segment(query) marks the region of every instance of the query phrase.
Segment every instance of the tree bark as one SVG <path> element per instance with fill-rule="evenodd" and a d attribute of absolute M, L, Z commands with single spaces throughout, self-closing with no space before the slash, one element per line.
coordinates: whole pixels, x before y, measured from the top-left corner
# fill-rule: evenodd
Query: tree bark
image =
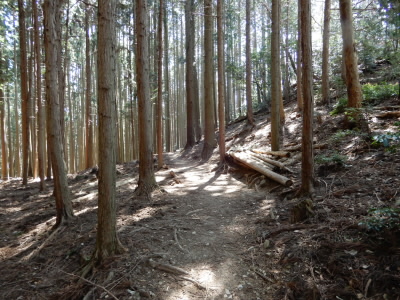
<path fill-rule="evenodd" d="M 88 3 L 86 3 L 85 12 L 85 57 L 86 66 L 85 68 L 86 72 L 85 103 L 85 144 L 85 169 L 93 167 L 93 130 L 92 109 L 91 100 L 92 96 L 91 85 L 92 80 L 91 75 L 92 74 L 91 65 L 90 45 L 89 28 L 89 10 L 90 8 Z"/>
<path fill-rule="evenodd" d="M 302 181 L 300 193 L 307 195 L 311 195 L 313 191 L 314 170 L 313 155 L 313 106 L 312 63 L 312 51 L 311 44 L 312 46 L 311 33 L 311 7 L 310 0 L 301 0 L 301 35 L 302 37 L 301 42 L 302 64 L 302 83 L 303 105 L 303 116 L 302 139 L 302 167 L 301 171 Z"/>
<path fill-rule="evenodd" d="M 280 122 L 281 86 L 280 77 L 281 79 L 280 70 L 280 1 L 276 0 L 272 0 L 272 24 L 271 47 L 271 91 L 272 96 L 271 107 L 271 147 L 272 151 L 278 151 L 280 148 Z"/>
<path fill-rule="evenodd" d="M 45 116 L 42 101 L 42 89 L 41 62 L 42 64 L 40 46 L 41 48 L 38 17 L 37 0 L 32 0 L 33 15 L 34 27 L 35 45 L 36 67 L 36 86 L 37 108 L 37 123 L 38 131 L 37 135 L 38 141 L 37 140 L 38 162 L 38 167 L 40 182 L 40 189 L 41 191 L 45 190 L 45 124 Z"/>
<path fill-rule="evenodd" d="M 194 11 L 193 7 L 195 2 L 192 0 L 187 0 L 185 6 L 185 13 L 186 45 L 186 111 L 187 115 L 186 122 L 187 120 L 186 131 L 187 131 L 186 138 L 186 142 L 185 149 L 190 149 L 195 145 L 194 124 L 194 101 L 195 96 L 194 77 L 194 65 L 195 61 L 194 57 L 195 51 L 195 34 Z"/>
<path fill-rule="evenodd" d="M 138 119 L 139 123 L 139 176 L 138 185 L 135 191 L 136 196 L 144 196 L 150 199 L 151 197 L 151 192 L 155 189 L 157 185 L 155 180 L 153 162 L 153 150 L 151 128 L 151 117 L 150 86 L 149 82 L 148 37 L 147 3 L 146 0 L 138 0 L 136 3 L 136 31 L 137 35 L 136 52 L 136 73 L 138 93 L 139 115 Z"/>
<path fill-rule="evenodd" d="M 28 172 L 29 164 L 28 166 L 29 144 L 29 101 L 28 88 L 27 65 L 26 34 L 25 16 L 25 12 L 23 0 L 18 0 L 19 22 L 19 30 L 20 52 L 20 59 L 21 91 L 21 103 L 22 123 L 21 127 L 22 135 L 22 157 L 23 161 L 22 178 L 22 184 L 26 185 L 28 181 Z"/>
<path fill-rule="evenodd" d="M 204 111 L 205 115 L 204 142 L 202 153 L 202 159 L 207 160 L 209 159 L 216 145 L 214 122 L 214 118 L 215 112 L 214 108 L 213 85 L 213 44 L 212 40 L 213 30 L 213 2 L 210 0 L 204 0 L 204 55 L 205 59 L 204 80 Z"/>
<path fill-rule="evenodd" d="M 5 124 L 5 108 L 4 110 L 5 102 L 4 93 L 2 88 L 0 86 L 0 135 L 1 141 L 2 167 L 2 179 L 4 180 L 8 180 L 8 165 L 7 158 L 8 158 L 6 137 Z"/>
<path fill-rule="evenodd" d="M 47 137 L 49 142 L 50 152 L 54 181 L 54 194 L 56 202 L 56 227 L 68 221 L 73 215 L 72 204 L 71 202 L 65 167 L 61 134 L 60 112 L 58 76 L 58 66 L 57 61 L 59 36 L 57 36 L 58 31 L 56 27 L 56 19 L 60 17 L 60 12 L 62 1 L 56 0 L 45 0 L 43 8 L 44 16 L 45 59 L 46 71 L 45 77 L 46 79 L 46 93 L 47 115 Z"/>
<path fill-rule="evenodd" d="M 329 88 L 330 90 L 329 83 L 329 49 L 330 27 L 330 14 L 331 0 L 325 0 L 324 17 L 323 40 L 322 63 L 322 102 L 324 105 L 328 105 L 330 101 Z"/>
<path fill-rule="evenodd" d="M 169 47 L 168 24 L 166 14 L 166 5 L 164 5 L 164 16 L 163 20 L 164 30 L 164 57 L 165 57 L 164 61 L 165 93 L 165 141 L 166 151 L 169 152 L 172 150 L 171 143 L 171 125 L 170 102 L 170 90 L 169 67 Z"/>
<path fill-rule="evenodd" d="M 116 61 L 115 25 L 114 25 L 116 0 L 98 0 L 98 55 L 97 61 L 98 69 L 98 74 L 97 86 L 98 91 L 99 139 L 99 153 L 98 212 L 98 220 L 96 244 L 96 249 L 94 255 L 95 262 L 101 263 L 107 257 L 123 252 L 123 248 L 118 239 L 116 228 L 116 203 L 115 199 L 116 181 L 116 136 L 117 132 L 116 127 L 116 97 L 115 93 L 116 77 L 115 75 Z"/>
<path fill-rule="evenodd" d="M 158 164 L 158 168 L 161 169 L 164 163 L 163 156 L 163 112 L 162 105 L 163 101 L 162 97 L 163 91 L 162 75 L 163 71 L 162 65 L 163 59 L 163 39 L 162 32 L 164 5 L 163 0 L 159 0 L 159 14 L 157 34 L 158 42 L 157 46 L 158 60 L 158 66 L 157 71 L 158 69 L 157 77 L 158 84 L 157 93 L 157 142 Z"/>
<path fill-rule="evenodd" d="M 360 108 L 362 100 L 362 92 L 358 74 L 358 65 L 354 39 L 351 0 L 340 0 L 340 16 L 342 32 L 343 44 L 343 57 L 345 65 L 346 81 L 348 100 L 348 106 L 352 108 Z"/>
<path fill-rule="evenodd" d="M 223 26 L 224 16 L 224 7 L 223 0 L 218 0 L 217 5 L 217 16 L 218 50 L 218 105 L 219 127 L 219 143 L 220 163 L 223 164 L 225 163 L 225 154 L 226 150 L 225 139 L 225 71 L 224 62 L 225 58 L 224 47 L 224 30 Z"/>
<path fill-rule="evenodd" d="M 301 11 L 301 2 L 302 1 L 298 0 L 298 28 L 297 49 L 297 100 L 298 110 L 301 111 L 303 110 L 303 104 L 302 83 L 302 61 L 301 42 L 302 38 L 301 29 L 301 15 L 300 17 Z"/>
<path fill-rule="evenodd" d="M 247 116 L 247 120 L 250 125 L 254 127 L 254 121 L 252 103 L 252 79 L 251 48 L 251 41 L 250 20 L 251 0 L 246 0 L 246 94 Z"/>

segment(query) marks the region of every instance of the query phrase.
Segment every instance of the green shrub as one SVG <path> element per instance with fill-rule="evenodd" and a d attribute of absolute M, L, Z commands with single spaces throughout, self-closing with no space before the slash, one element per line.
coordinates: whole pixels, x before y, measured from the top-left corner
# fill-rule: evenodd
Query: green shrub
<path fill-rule="evenodd" d="M 398 91 L 398 84 L 383 83 L 379 84 L 374 84 L 368 83 L 362 86 L 362 88 L 363 96 L 365 104 L 369 104 L 378 103 L 384 100 L 396 95 Z"/>
<path fill-rule="evenodd" d="M 396 231 L 400 230 L 400 208 L 384 207 L 386 208 L 371 209 L 369 212 L 369 216 L 367 216 L 365 220 L 359 223 L 360 226 L 365 226 L 367 230 L 376 232 L 380 232 L 384 230 Z"/>
<path fill-rule="evenodd" d="M 392 152 L 396 151 L 396 150 L 400 145 L 400 132 L 396 132 L 398 133 L 387 133 L 373 136 L 373 140 L 372 145 L 381 145 L 388 150 Z"/>
<path fill-rule="evenodd" d="M 337 165 L 344 166 L 347 160 L 347 156 L 341 154 L 337 152 L 333 152 L 335 153 L 330 153 L 326 155 L 317 155 L 315 158 L 315 162 L 319 164 L 326 165 L 333 164 Z"/>
<path fill-rule="evenodd" d="M 337 102 L 334 106 L 334 108 L 330 113 L 330 115 L 335 115 L 339 114 L 344 113 L 346 109 L 348 106 L 348 99 L 344 97 L 343 98 L 339 98 Z"/>

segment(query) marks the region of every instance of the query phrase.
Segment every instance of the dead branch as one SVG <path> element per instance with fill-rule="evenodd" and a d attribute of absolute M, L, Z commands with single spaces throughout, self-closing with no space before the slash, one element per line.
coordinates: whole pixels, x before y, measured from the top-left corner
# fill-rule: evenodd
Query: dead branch
<path fill-rule="evenodd" d="M 103 290 L 104 291 L 110 296 L 114 299 L 119 300 L 113 293 L 104 287 L 93 282 L 89 280 L 84 278 L 84 277 L 74 274 L 66 272 L 62 270 L 58 270 L 61 272 L 67 275 L 79 278 L 79 279 L 84 281 L 94 286 Z"/>
<path fill-rule="evenodd" d="M 177 235 L 177 230 L 178 229 L 174 228 L 174 237 L 175 241 L 180 249 L 185 252 L 189 253 L 189 251 L 185 249 L 180 245 Z"/>
<path fill-rule="evenodd" d="M 57 234 L 63 231 L 64 231 L 65 227 L 59 227 L 53 231 L 47 239 L 37 248 L 29 254 L 22 258 L 21 261 L 21 262 L 28 261 L 33 258 L 37 256 L 41 250 L 47 246 L 54 238 Z"/>
<path fill-rule="evenodd" d="M 269 283 L 275 283 L 275 281 L 267 277 L 263 274 L 260 272 L 256 270 L 254 270 L 255 273 L 264 280 Z"/>
<path fill-rule="evenodd" d="M 201 284 L 197 281 L 189 277 L 183 276 L 178 277 L 184 280 L 192 282 L 194 285 L 200 289 L 206 290 L 207 288 Z"/>
<path fill-rule="evenodd" d="M 148 260 L 148 261 L 151 267 L 163 271 L 177 275 L 189 275 L 189 273 L 182 269 L 178 267 L 177 267 L 167 264 L 158 263 L 154 261 L 151 259 Z"/>

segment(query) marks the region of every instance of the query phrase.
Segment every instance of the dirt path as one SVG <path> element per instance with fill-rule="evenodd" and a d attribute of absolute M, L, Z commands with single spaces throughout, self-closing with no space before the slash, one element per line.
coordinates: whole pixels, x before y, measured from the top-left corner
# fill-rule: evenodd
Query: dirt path
<path fill-rule="evenodd" d="M 144 220 L 141 226 L 153 229 L 148 231 L 148 236 L 152 235 L 158 241 L 142 247 L 142 251 L 158 252 L 163 253 L 162 258 L 153 260 L 158 263 L 173 265 L 185 270 L 190 274 L 184 275 L 200 283 L 197 284 L 187 280 L 183 281 L 172 276 L 165 276 L 164 272 L 144 266 L 152 280 L 139 289 L 156 291 L 156 298 L 163 299 L 266 299 L 263 289 L 259 289 L 264 282 L 253 272 L 251 263 L 248 259 L 255 245 L 254 222 L 254 217 L 257 201 L 263 199 L 263 195 L 251 190 L 228 174 L 217 174 L 211 171 L 211 165 L 173 159 L 168 164 L 182 184 L 167 185 L 170 170 L 160 171 L 156 175 L 168 194 L 155 196 L 154 203 L 161 212 L 161 216 Z M 139 278 L 142 274 L 136 274 Z"/>
<path fill-rule="evenodd" d="M 46 244 L 40 252 L 31 258 L 31 254 L 47 240 L 51 227 L 54 223 L 54 200 L 51 194 L 51 182 L 47 192 L 39 193 L 37 182 L 30 182 L 27 187 L 21 189 L 19 181 L 2 183 L 0 201 L 2 208 L 0 238 L 0 299 L 104 299 L 112 297 L 119 299 L 163 299 L 168 300 L 201 299 L 268 299 L 265 281 L 253 271 L 255 265 L 252 259 L 254 252 L 261 248 L 256 240 L 254 221 L 259 202 L 266 197 L 249 188 L 230 174 L 217 174 L 211 170 L 216 164 L 200 164 L 196 161 L 183 159 L 175 155 L 167 155 L 165 159 L 170 169 L 157 171 L 156 178 L 164 192 L 155 192 L 152 202 L 131 197 L 137 181 L 137 164 L 133 163 L 118 166 L 119 173 L 117 181 L 118 221 L 119 238 L 128 251 L 98 269 L 87 279 L 91 282 L 77 281 L 80 271 L 94 249 L 96 232 L 97 181 L 88 171 L 69 179 L 76 218 L 74 222 Z M 175 183 L 170 174 L 172 170 L 180 183 Z"/>

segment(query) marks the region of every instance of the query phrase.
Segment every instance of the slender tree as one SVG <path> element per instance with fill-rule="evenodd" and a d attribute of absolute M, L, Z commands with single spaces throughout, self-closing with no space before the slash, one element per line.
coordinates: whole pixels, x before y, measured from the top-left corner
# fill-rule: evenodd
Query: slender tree
<path fill-rule="evenodd" d="M 151 109 L 150 94 L 149 71 L 148 33 L 148 23 L 147 0 L 136 0 L 136 31 L 137 35 L 136 52 L 136 72 L 137 84 L 139 116 L 138 120 L 139 124 L 139 176 L 138 185 L 134 193 L 139 196 L 151 197 L 151 192 L 156 188 L 157 184 L 155 180 L 153 162 L 153 150 L 151 128 Z"/>
<path fill-rule="evenodd" d="M 323 41 L 322 62 L 322 103 L 326 105 L 329 104 L 329 48 L 330 26 L 330 22 L 331 0 L 325 0 L 324 15 Z"/>
<path fill-rule="evenodd" d="M 36 64 L 36 91 L 37 113 L 37 126 L 38 130 L 37 134 L 38 142 L 37 140 L 38 163 L 38 167 L 40 182 L 40 189 L 42 192 L 45 188 L 45 127 L 45 116 L 42 101 L 42 87 L 41 64 L 42 62 L 40 37 L 38 15 L 37 0 L 32 0 L 33 17 L 34 25 L 35 48 Z"/>
<path fill-rule="evenodd" d="M 89 25 L 89 20 L 90 10 L 89 3 L 85 3 L 85 48 L 86 76 L 85 80 L 86 84 L 85 91 L 85 144 L 85 168 L 93 167 L 93 128 L 92 111 L 92 107 L 91 103 L 92 93 L 91 88 L 92 80 L 91 73 L 92 75 L 91 62 L 90 48 Z"/>
<path fill-rule="evenodd" d="M 351 0 L 339 0 L 340 10 L 340 16 L 342 32 L 343 44 L 343 59 L 345 67 L 345 80 L 347 88 L 348 106 L 352 108 L 360 108 L 362 100 L 362 92 L 358 74 L 358 67 L 357 58 L 354 41 Z M 354 112 L 351 116 L 353 120 L 359 121 L 359 116 L 357 112 Z"/>
<path fill-rule="evenodd" d="M 4 110 L 5 103 L 5 99 L 3 89 L 0 85 L 0 133 L 1 145 L 2 165 L 1 163 L 2 169 L 2 179 L 4 180 L 8 180 L 8 164 L 7 160 L 8 156 L 7 149 L 7 144 L 5 128 L 5 108 Z M 1 60 L 1 55 L 0 58 Z"/>
<path fill-rule="evenodd" d="M 195 95 L 194 78 L 195 46 L 195 34 L 194 11 L 193 12 L 194 0 L 187 0 L 185 6 L 185 14 L 186 46 L 186 109 L 187 117 L 186 119 L 187 123 L 186 130 L 187 128 L 186 143 L 185 149 L 191 149 L 195 144 L 194 119 L 194 99 Z"/>
<path fill-rule="evenodd" d="M 224 9 L 223 0 L 218 0 L 217 5 L 217 16 L 218 50 L 218 105 L 219 127 L 219 144 L 220 160 L 221 164 L 225 164 L 225 154 L 226 150 L 225 143 L 225 71 L 224 62 L 225 58 L 224 49 L 224 29 L 223 25 L 224 15 Z"/>
<path fill-rule="evenodd" d="M 271 149 L 275 151 L 279 150 L 280 146 L 280 109 L 281 99 L 280 64 L 280 1 L 276 0 L 272 0 L 272 23 L 271 46 L 271 94 L 272 98 L 271 105 Z"/>
<path fill-rule="evenodd" d="M 204 111 L 205 115 L 204 142 L 202 153 L 202 159 L 205 160 L 209 159 L 216 145 L 214 121 L 215 109 L 214 111 L 213 82 L 213 44 L 212 40 L 213 32 L 213 4 L 212 0 L 204 0 L 204 73 Z"/>
<path fill-rule="evenodd" d="M 169 40 L 168 29 L 167 10 L 165 4 L 163 8 L 164 10 L 163 24 L 164 28 L 164 75 L 165 81 L 164 79 L 165 93 L 165 147 L 167 152 L 170 152 L 172 150 L 171 143 L 171 124 L 170 101 L 170 87 L 169 64 Z"/>
<path fill-rule="evenodd" d="M 98 70 L 97 74 L 98 78 L 97 84 L 98 96 L 99 136 L 99 179 L 98 188 L 99 192 L 98 203 L 98 219 L 96 245 L 96 249 L 94 253 L 94 260 L 100 264 L 107 257 L 123 252 L 123 248 L 118 238 L 116 228 L 116 203 L 115 199 L 116 179 L 116 96 L 115 92 L 116 78 L 115 70 L 116 66 L 115 16 L 116 0 L 98 0 L 98 49 L 97 62 Z"/>
<path fill-rule="evenodd" d="M 252 103 L 252 73 L 251 52 L 251 39 L 250 22 L 251 12 L 250 14 L 251 8 L 251 0 L 246 0 L 246 94 L 247 116 L 247 120 L 250 125 L 254 127 L 254 121 Z"/>
<path fill-rule="evenodd" d="M 162 121 L 163 117 L 162 100 L 163 89 L 162 76 L 163 70 L 162 66 L 163 58 L 163 34 L 162 36 L 164 4 L 163 0 L 159 0 L 159 12 L 158 19 L 157 38 L 158 40 L 157 45 L 158 69 L 157 77 L 158 85 L 157 94 L 157 142 L 158 164 L 158 168 L 162 168 L 164 163 L 163 156 L 163 145 L 164 147 L 163 138 L 163 123 Z"/>
<path fill-rule="evenodd" d="M 61 17 L 60 15 L 62 3 L 60 0 L 45 0 L 43 5 L 44 21 L 44 38 L 45 58 L 46 72 L 45 76 L 46 82 L 47 125 L 47 136 L 49 144 L 49 149 L 51 158 L 54 181 L 54 194 L 56 202 L 56 227 L 63 224 L 73 217 L 73 213 L 66 173 L 61 135 L 60 111 L 58 78 L 58 60 L 57 58 L 59 46 L 56 44 L 60 42 L 59 38 L 56 19 Z"/>
<path fill-rule="evenodd" d="M 19 22 L 19 30 L 20 52 L 20 64 L 21 86 L 21 96 L 22 128 L 22 157 L 23 161 L 22 180 L 23 185 L 26 185 L 28 180 L 28 171 L 29 167 L 28 163 L 29 149 L 29 96 L 28 92 L 27 53 L 26 29 L 25 18 L 25 11 L 24 4 L 23 0 L 18 0 Z"/>
<path fill-rule="evenodd" d="M 297 47 L 297 68 L 296 72 L 297 78 L 297 100 L 298 110 L 301 111 L 303 110 L 303 104 L 302 83 L 302 63 L 301 42 L 302 38 L 301 31 L 301 16 L 300 18 L 301 10 L 301 1 L 298 0 L 298 22 L 297 26 L 298 26 Z"/>
<path fill-rule="evenodd" d="M 303 103 L 303 116 L 302 139 L 302 170 L 301 168 L 302 184 L 300 190 L 301 194 L 310 195 L 313 191 L 314 166 L 313 161 L 313 103 L 312 72 L 312 51 L 311 44 L 312 46 L 311 33 L 311 7 L 310 0 L 301 0 L 301 9 L 300 13 L 301 21 L 301 33 L 302 73 Z"/>

